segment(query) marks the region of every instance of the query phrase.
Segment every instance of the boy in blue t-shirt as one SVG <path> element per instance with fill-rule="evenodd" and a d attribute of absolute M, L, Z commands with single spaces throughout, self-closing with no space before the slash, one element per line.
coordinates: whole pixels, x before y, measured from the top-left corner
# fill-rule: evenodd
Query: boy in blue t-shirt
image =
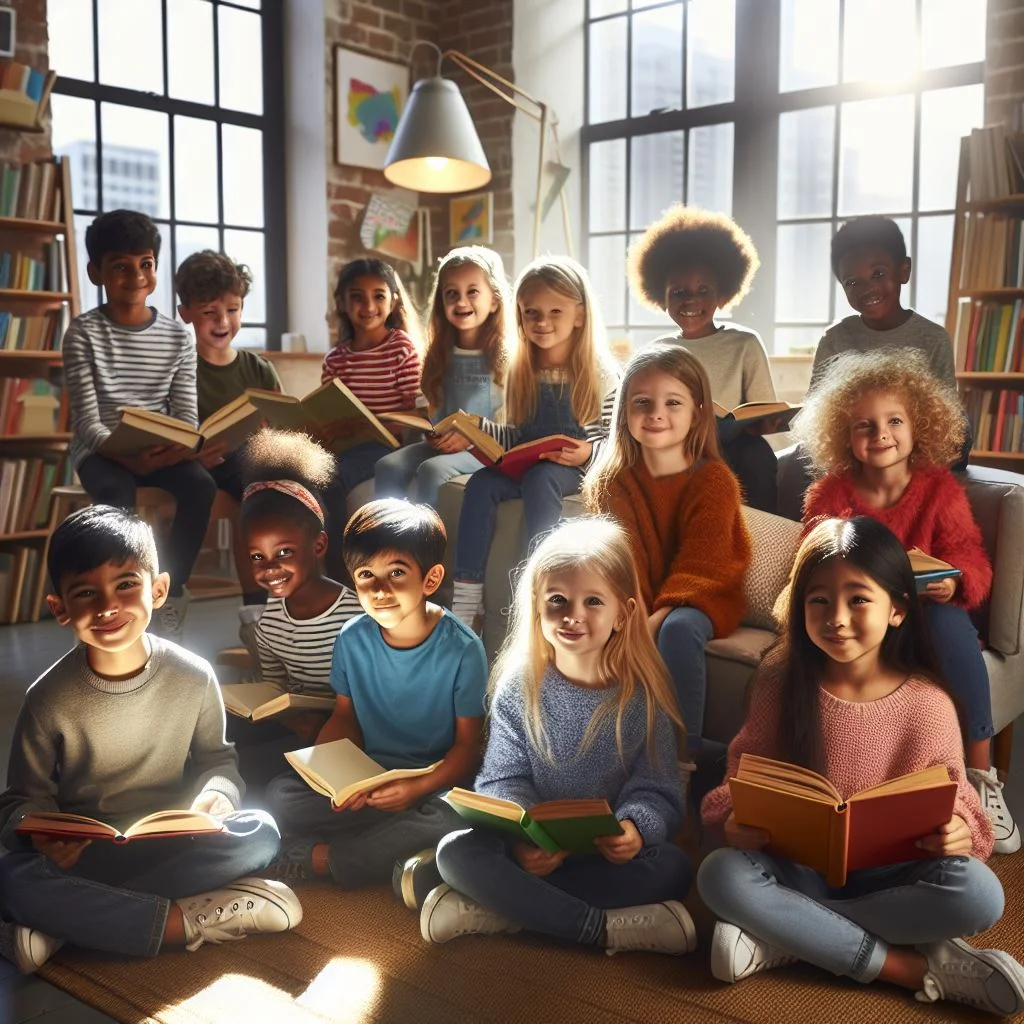
<path fill-rule="evenodd" d="M 267 788 L 267 801 L 286 835 L 279 857 L 268 870 L 279 878 L 299 881 L 328 876 L 344 888 L 383 883 L 396 874 L 400 884 L 402 863 L 461 826 L 462 819 L 440 798 L 440 792 L 472 779 L 480 763 L 487 669 L 482 641 L 453 615 L 431 601 L 444 576 L 445 529 L 433 508 L 396 499 L 381 499 L 361 507 L 348 522 L 343 535 L 343 556 L 365 613 L 347 622 L 340 632 L 334 650 L 330 681 L 337 695 L 334 711 L 319 733 L 318 744 L 348 737 L 385 768 L 437 766 L 433 771 L 361 794 L 334 811 L 329 799 L 315 792 L 292 770 L 276 777 Z"/>

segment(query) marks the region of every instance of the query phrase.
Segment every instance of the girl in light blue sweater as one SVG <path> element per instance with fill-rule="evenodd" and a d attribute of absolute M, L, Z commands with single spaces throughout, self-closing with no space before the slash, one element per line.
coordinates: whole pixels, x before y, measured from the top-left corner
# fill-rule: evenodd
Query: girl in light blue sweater
<path fill-rule="evenodd" d="M 527 930 L 615 951 L 638 948 L 679 955 L 695 948 L 694 923 L 679 900 L 687 892 L 692 874 L 685 854 L 670 841 L 685 815 L 676 746 L 682 725 L 670 679 L 653 643 L 627 538 L 611 520 L 576 520 L 551 532 L 533 552 L 518 584 L 509 635 L 494 668 L 489 740 L 475 790 L 528 807 L 558 799 L 604 798 L 617 819 L 622 832 L 597 838 L 590 854 L 552 853 L 483 828 L 450 833 L 437 848 L 437 868 L 445 883 L 431 891 L 421 910 L 421 933 L 427 941 L 442 942 L 462 934 Z"/>

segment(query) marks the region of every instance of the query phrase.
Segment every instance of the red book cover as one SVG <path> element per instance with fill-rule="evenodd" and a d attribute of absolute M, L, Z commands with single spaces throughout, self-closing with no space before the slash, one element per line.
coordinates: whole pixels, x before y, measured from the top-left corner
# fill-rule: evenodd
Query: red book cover
<path fill-rule="evenodd" d="M 496 468 L 516 482 L 520 482 L 527 471 L 537 464 L 542 454 L 559 451 L 564 447 L 572 447 L 577 441 L 565 435 L 557 434 L 521 444 L 509 449 L 498 460 L 493 460 L 477 447 L 472 448 L 473 455 L 486 466 Z"/>
<path fill-rule="evenodd" d="M 981 317 L 981 311 L 982 307 L 980 302 L 976 302 L 972 304 L 972 309 L 966 351 L 963 368 L 966 371 L 971 371 L 976 368 L 974 364 L 977 339 Z"/>
<path fill-rule="evenodd" d="M 1003 451 L 1002 445 L 1005 423 L 1007 402 L 1009 393 L 1005 390 L 1002 390 L 999 395 L 996 417 L 993 432 L 992 451 Z"/>

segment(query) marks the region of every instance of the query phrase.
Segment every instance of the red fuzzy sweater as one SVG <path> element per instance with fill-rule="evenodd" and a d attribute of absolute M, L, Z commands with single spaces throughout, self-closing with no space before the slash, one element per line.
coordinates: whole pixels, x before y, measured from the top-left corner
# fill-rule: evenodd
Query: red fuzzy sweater
<path fill-rule="evenodd" d="M 898 501 L 888 508 L 868 507 L 855 491 L 853 474 L 829 475 L 813 483 L 805 496 L 803 517 L 807 530 L 821 517 L 849 518 L 858 515 L 870 516 L 884 523 L 900 540 L 907 549 L 915 547 L 960 569 L 963 574 L 958 580 L 953 602 L 969 610 L 978 607 L 987 596 L 991 587 L 992 569 L 983 544 L 980 529 L 974 518 L 965 492 L 948 468 L 932 466 L 915 470 L 905 491 Z"/>

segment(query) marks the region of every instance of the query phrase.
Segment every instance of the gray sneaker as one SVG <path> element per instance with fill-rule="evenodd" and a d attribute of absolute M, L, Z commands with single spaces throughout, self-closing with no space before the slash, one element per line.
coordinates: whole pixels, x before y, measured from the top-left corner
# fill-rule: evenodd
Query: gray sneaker
<path fill-rule="evenodd" d="M 797 958 L 786 954 L 753 935 L 730 923 L 718 921 L 714 930 L 711 952 L 711 968 L 714 978 L 727 983 L 733 983 L 760 972 L 799 962 Z"/>
<path fill-rule="evenodd" d="M 169 641 L 179 644 L 183 643 L 184 625 L 190 598 L 187 588 L 183 588 L 182 594 L 175 597 L 168 596 L 161 608 L 154 610 L 150 626 L 151 631 Z"/>
<path fill-rule="evenodd" d="M 423 904 L 420 915 L 420 929 L 423 940 L 433 943 L 443 943 L 462 935 L 473 934 L 487 934 L 514 933 L 520 930 L 519 926 L 498 914 L 479 905 L 446 884 L 441 884 L 430 892 Z"/>
<path fill-rule="evenodd" d="M 962 939 L 952 939 L 936 943 L 921 945 L 914 947 L 927 959 L 928 969 L 925 975 L 922 990 L 914 995 L 919 1002 L 933 1002 L 944 999 L 964 1004 L 1000 1016 L 1012 1016 L 1024 1009 L 1024 968 L 1007 952 L 991 949 L 975 949 Z"/>
<path fill-rule="evenodd" d="M 16 966 L 22 974 L 32 974 L 62 947 L 64 941 L 47 935 L 40 931 L 18 924 L 0 921 L 0 955 Z"/>
<path fill-rule="evenodd" d="M 397 898 L 409 909 L 419 910 L 429 894 L 444 882 L 436 866 L 435 848 L 430 847 L 406 859 L 397 859 L 393 867 L 392 888 Z"/>
<path fill-rule="evenodd" d="M 192 952 L 205 943 L 219 943 L 244 938 L 247 934 L 284 932 L 296 926 L 302 921 L 302 907 L 295 893 L 280 881 L 248 877 L 235 881 L 221 889 L 177 900 L 183 914 L 186 934 L 186 949 Z"/>
<path fill-rule="evenodd" d="M 606 910 L 606 953 L 610 956 L 623 951 L 641 950 L 679 955 L 695 950 L 697 942 L 696 931 L 692 918 L 682 903 L 677 901 L 666 901 L 661 903 Z"/>
<path fill-rule="evenodd" d="M 1021 848 L 1021 834 L 1006 804 L 1004 797 L 1004 783 L 999 780 L 996 767 L 986 770 L 967 768 L 966 772 L 968 780 L 978 793 L 983 808 L 992 826 L 994 837 L 993 853 L 1001 854 L 1013 854 Z"/>

